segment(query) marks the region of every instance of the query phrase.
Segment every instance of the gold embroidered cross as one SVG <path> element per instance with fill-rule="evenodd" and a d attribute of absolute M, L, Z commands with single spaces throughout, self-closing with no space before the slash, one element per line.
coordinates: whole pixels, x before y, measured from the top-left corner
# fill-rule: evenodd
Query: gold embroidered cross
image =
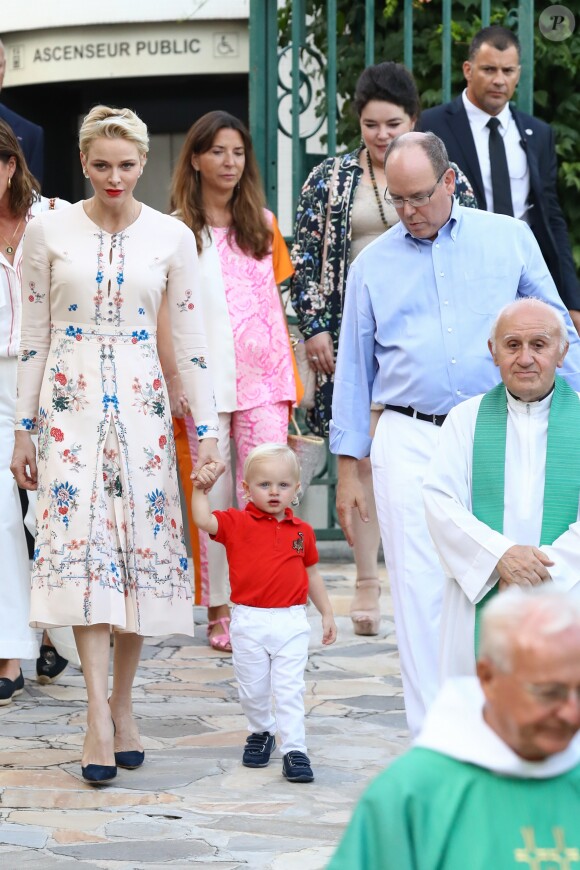
<path fill-rule="evenodd" d="M 536 846 L 534 828 L 522 828 L 521 832 L 525 847 L 514 850 L 514 857 L 517 863 L 527 864 L 530 870 L 555 870 L 559 868 L 563 870 L 573 870 L 573 866 L 580 863 L 580 849 L 573 847 L 565 847 L 565 833 L 563 828 L 553 828 L 552 830 L 555 846 L 545 847 Z"/>

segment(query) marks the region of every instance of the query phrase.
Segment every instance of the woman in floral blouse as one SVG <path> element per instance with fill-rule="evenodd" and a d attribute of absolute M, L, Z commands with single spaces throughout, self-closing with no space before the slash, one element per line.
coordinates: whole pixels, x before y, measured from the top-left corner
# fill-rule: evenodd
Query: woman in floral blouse
<path fill-rule="evenodd" d="M 307 413 L 307 424 L 317 434 L 327 437 L 331 411 L 334 370 L 348 269 L 355 256 L 370 242 L 399 221 L 396 211 L 384 201 L 386 182 L 383 163 L 386 150 L 391 140 L 414 129 L 420 112 L 419 95 L 412 75 L 401 64 L 385 62 L 365 69 L 358 80 L 354 98 L 362 139 L 358 149 L 339 158 L 330 158 L 315 167 L 304 184 L 298 204 L 294 240 L 291 255 L 295 270 L 291 285 L 292 303 L 305 339 L 309 362 L 317 377 L 315 407 Z M 356 518 L 354 554 L 357 568 L 356 592 L 350 607 L 355 634 L 373 635 L 378 633 L 380 619 L 377 556 L 380 538 L 375 508 L 369 459 L 360 462 L 359 474 L 365 486 L 370 519 L 366 525 Z M 456 174 L 456 195 L 462 205 L 476 207 L 476 201 L 468 181 L 459 168 L 452 164 Z M 382 409 L 376 407 L 371 415 L 372 435 Z M 325 268 L 321 275 L 325 236 L 327 245 Z M 394 276 L 385 276 L 385 292 Z"/>

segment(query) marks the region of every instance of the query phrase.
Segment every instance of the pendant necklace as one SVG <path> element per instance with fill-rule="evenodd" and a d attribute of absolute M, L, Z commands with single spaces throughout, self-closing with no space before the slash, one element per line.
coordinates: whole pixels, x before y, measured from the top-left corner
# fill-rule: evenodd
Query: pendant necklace
<path fill-rule="evenodd" d="M 18 223 L 11 237 L 10 242 L 5 236 L 0 233 L 0 237 L 6 244 L 6 249 L 5 247 L 6 252 L 10 255 L 14 253 L 14 249 L 13 242 L 22 224 L 22 217 Z"/>
<path fill-rule="evenodd" d="M 378 188 L 370 155 L 368 148 L 366 149 L 367 163 L 372 184 L 377 204 L 382 222 L 385 228 L 389 228 L 389 225 L 385 216 L 380 194 Z"/>

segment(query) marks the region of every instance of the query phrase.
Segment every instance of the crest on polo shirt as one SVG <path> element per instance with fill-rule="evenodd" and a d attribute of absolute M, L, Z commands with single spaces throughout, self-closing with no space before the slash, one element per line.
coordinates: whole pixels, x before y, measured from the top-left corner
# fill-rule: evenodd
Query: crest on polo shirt
<path fill-rule="evenodd" d="M 293 549 L 297 551 L 297 553 L 302 553 L 304 550 L 304 536 L 302 532 L 298 532 L 298 536 L 296 540 L 292 544 Z"/>

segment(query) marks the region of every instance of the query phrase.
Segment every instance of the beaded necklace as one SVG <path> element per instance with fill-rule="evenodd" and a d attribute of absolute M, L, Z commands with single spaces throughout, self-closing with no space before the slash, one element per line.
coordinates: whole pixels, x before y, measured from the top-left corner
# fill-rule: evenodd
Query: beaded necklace
<path fill-rule="evenodd" d="M 385 228 L 389 228 L 389 225 L 385 216 L 380 194 L 378 188 L 370 155 L 368 148 L 366 150 L 367 163 L 372 184 L 377 204 L 382 222 Z"/>

